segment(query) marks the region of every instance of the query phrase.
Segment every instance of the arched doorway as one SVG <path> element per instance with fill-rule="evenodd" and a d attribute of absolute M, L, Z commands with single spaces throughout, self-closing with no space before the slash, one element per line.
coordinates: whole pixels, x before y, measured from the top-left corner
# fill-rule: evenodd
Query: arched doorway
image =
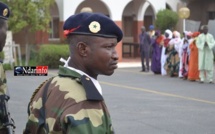
<path fill-rule="evenodd" d="M 141 30 L 140 30 L 143 25 L 145 26 L 148 31 L 149 26 L 153 24 L 154 24 L 155 16 L 155 14 L 153 8 L 149 2 L 147 1 L 142 1 L 132 0 L 132 1 L 128 3 L 126 7 L 124 9 L 122 19 L 122 27 L 124 32 L 123 45 L 123 52 L 126 57 L 125 53 L 129 54 L 130 57 L 139 57 L 138 49 L 139 45 L 139 35 Z"/>

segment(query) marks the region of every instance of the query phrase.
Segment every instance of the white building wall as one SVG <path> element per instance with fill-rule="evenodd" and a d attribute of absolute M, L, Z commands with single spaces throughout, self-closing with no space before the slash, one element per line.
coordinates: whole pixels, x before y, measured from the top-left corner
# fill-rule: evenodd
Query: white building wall
<path fill-rule="evenodd" d="M 106 6 L 108 9 L 110 17 L 115 21 L 121 21 L 122 17 L 122 14 L 125 7 L 131 0 L 101 0 Z M 75 14 L 75 12 L 82 2 L 84 2 L 84 0 L 56 0 L 57 5 L 58 4 L 60 12 L 61 12 L 60 14 L 61 18 L 60 19 L 61 21 L 65 21 L 70 15 Z M 95 7 L 98 5 L 94 5 Z"/>
<path fill-rule="evenodd" d="M 77 7 L 76 13 L 79 13 L 80 12 L 82 8 L 87 7 L 88 7 L 92 8 L 93 12 L 101 12 L 106 15 L 109 15 L 109 11 L 110 13 L 109 9 L 105 3 L 99 0 L 93 0 L 93 3 L 92 0 L 88 1 L 90 0 L 85 0 L 84 2 L 79 5 L 79 7 Z"/>
<path fill-rule="evenodd" d="M 121 21 L 122 19 L 122 17 L 123 11 L 126 6 L 131 0 L 100 0 L 102 1 L 106 4 L 109 9 L 110 13 L 110 17 L 115 21 Z"/>
<path fill-rule="evenodd" d="M 140 21 L 144 18 L 142 17 L 146 15 L 146 11 L 149 6 L 151 5 L 152 7 L 153 13 L 151 14 L 155 14 L 155 16 L 158 11 L 166 8 L 166 1 L 164 0 L 158 0 L 160 1 L 156 0 L 147 0 L 147 1 L 143 3 L 138 3 L 141 5 L 142 5 L 139 9 L 137 16 L 137 20 Z"/>
<path fill-rule="evenodd" d="M 69 16 L 71 16 L 73 13 L 74 15 L 77 8 L 84 0 L 62 0 L 63 4 L 63 17 L 62 18 L 64 22 Z"/>
<path fill-rule="evenodd" d="M 177 7 L 178 3 L 182 2 L 179 0 L 166 0 L 166 3 L 170 6 L 173 11 L 177 12 Z"/>
<path fill-rule="evenodd" d="M 150 2 L 156 14 L 159 10 L 164 9 L 166 8 L 166 0 L 148 0 L 149 4 Z M 174 1 L 176 0 L 171 0 Z"/>
<path fill-rule="evenodd" d="M 132 13 L 137 13 L 137 20 L 141 21 L 142 20 L 148 7 L 149 6 L 151 5 L 154 13 L 155 15 L 159 10 L 167 8 L 166 7 L 166 2 L 171 7 L 173 11 L 177 11 L 177 6 L 180 1 L 180 0 L 138 0 L 133 0 L 133 2 L 135 2 L 135 6 L 136 5 L 139 5 L 139 9 L 136 9 L 136 6 L 135 7 L 135 9 L 132 10 Z M 122 19 L 123 12 L 128 3 L 131 2 L 132 0 L 99 0 L 104 3 L 108 11 L 111 18 L 115 21 L 121 21 Z M 90 1 L 80 0 L 55 0 L 58 6 L 60 14 L 60 19 L 61 21 L 65 21 L 70 15 L 75 14 L 76 11 L 82 2 L 88 2 Z M 97 6 L 95 3 L 93 8 Z M 97 8 L 99 8 L 98 6 Z M 106 10 L 105 12 L 107 12 Z M 92 4 L 92 1 L 91 2 Z"/>

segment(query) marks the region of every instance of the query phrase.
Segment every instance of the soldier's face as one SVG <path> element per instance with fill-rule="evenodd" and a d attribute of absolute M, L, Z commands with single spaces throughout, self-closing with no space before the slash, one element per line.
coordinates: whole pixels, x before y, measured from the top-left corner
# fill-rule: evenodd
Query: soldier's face
<path fill-rule="evenodd" d="M 97 76 L 99 74 L 108 75 L 112 75 L 117 67 L 118 60 L 118 56 L 116 51 L 117 39 L 115 38 L 109 38 L 97 37 L 93 37 L 94 39 L 92 42 L 92 44 L 89 44 L 90 48 L 88 55 L 88 73 L 90 73 L 89 75 L 93 76 Z"/>
<path fill-rule="evenodd" d="M 5 24 L 7 23 L 3 24 L 2 28 L 0 28 L 0 51 L 2 51 L 4 46 L 5 46 L 6 36 L 7 28 L 7 24 Z"/>

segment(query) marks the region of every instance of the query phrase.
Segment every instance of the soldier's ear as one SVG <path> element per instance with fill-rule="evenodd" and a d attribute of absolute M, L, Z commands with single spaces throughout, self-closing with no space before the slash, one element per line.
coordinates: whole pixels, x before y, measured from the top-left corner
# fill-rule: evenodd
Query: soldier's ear
<path fill-rule="evenodd" d="M 83 42 L 78 42 L 80 43 L 77 43 L 76 47 L 79 55 L 81 56 L 85 56 L 83 57 L 87 56 L 88 46 L 87 44 Z"/>

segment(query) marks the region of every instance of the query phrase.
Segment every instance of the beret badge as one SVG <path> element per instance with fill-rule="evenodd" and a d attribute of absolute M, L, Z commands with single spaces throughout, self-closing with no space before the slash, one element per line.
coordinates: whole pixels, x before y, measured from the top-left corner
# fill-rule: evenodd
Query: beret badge
<path fill-rule="evenodd" d="M 8 12 L 8 9 L 7 8 L 3 10 L 3 16 L 7 16 Z"/>
<path fill-rule="evenodd" d="M 97 21 L 92 21 L 94 22 L 91 22 L 89 26 L 89 30 L 93 33 L 97 33 L 101 30 L 101 26 L 100 25 Z"/>

